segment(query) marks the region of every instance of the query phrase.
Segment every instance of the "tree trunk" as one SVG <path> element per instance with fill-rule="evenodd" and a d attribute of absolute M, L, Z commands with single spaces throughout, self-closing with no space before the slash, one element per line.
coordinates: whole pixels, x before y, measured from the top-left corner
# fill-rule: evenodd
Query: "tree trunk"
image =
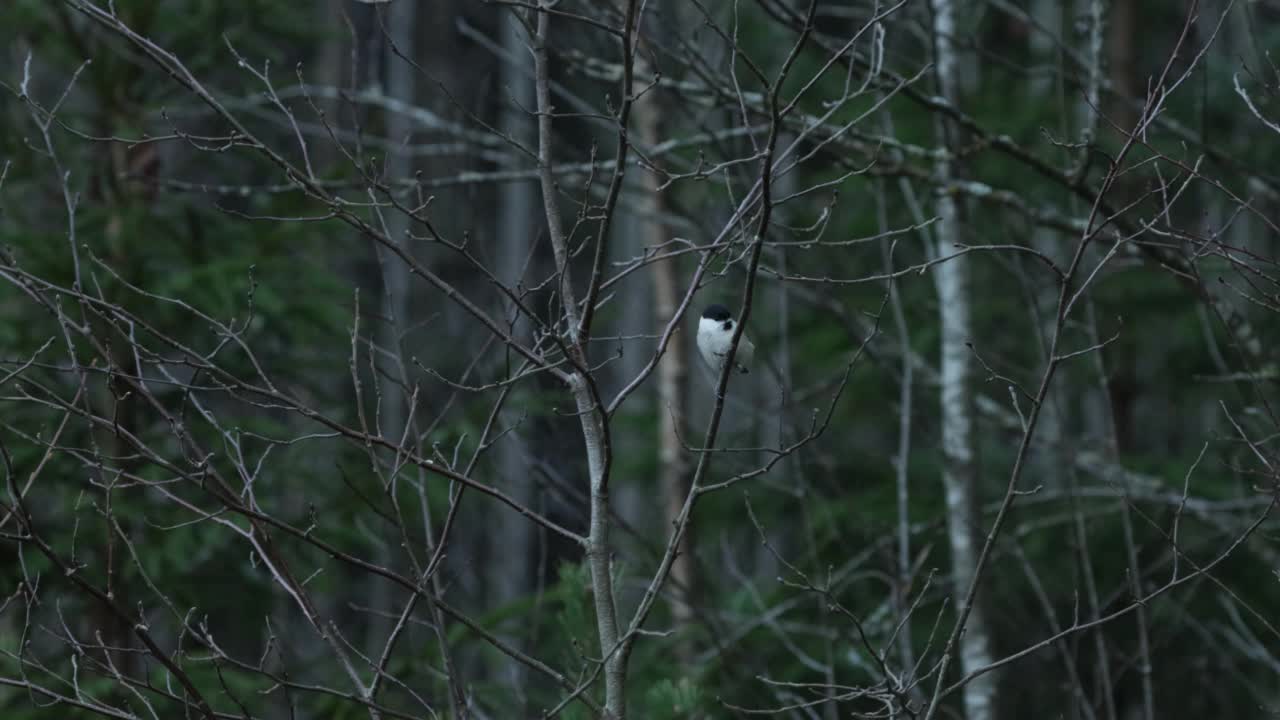
<path fill-rule="evenodd" d="M 969 256 L 965 255 L 935 265 L 934 278 L 938 294 L 941 331 L 941 394 L 943 474 L 949 540 L 952 554 L 952 592 L 959 613 L 976 570 L 978 548 L 976 528 L 978 502 L 975 449 L 973 436 L 974 410 L 971 385 L 972 359 L 967 343 L 971 340 L 971 270 Z M 957 58 L 953 40 L 957 31 L 956 6 L 959 0 L 935 0 L 933 22 L 936 74 L 940 92 L 950 103 L 957 103 Z M 976 599 L 960 641 L 960 667 L 962 674 L 992 662 L 988 624 L 980 603 Z M 937 255 L 951 254 L 963 239 L 959 205 L 953 195 L 944 192 L 938 199 Z M 995 717 L 995 675 L 987 672 L 964 686 L 963 699 L 967 720 L 989 720 Z M 950 181 L 956 172 L 946 156 L 936 162 L 935 173 L 943 183 Z M 951 145 L 946 121 L 938 119 L 938 137 L 944 144 Z"/>
<path fill-rule="evenodd" d="M 554 163 L 551 88 L 548 43 L 552 0 L 539 0 L 533 44 L 536 76 L 535 89 L 538 112 L 538 159 L 541 196 L 558 276 L 556 286 L 564 316 L 569 353 L 573 354 L 576 367 L 565 377 L 574 400 L 582 433 L 590 481 L 590 519 L 586 548 L 605 685 L 604 716 L 612 720 L 624 720 L 626 713 L 625 685 L 626 665 L 625 649 L 621 646 L 614 587 L 610 544 L 609 457 L 606 442 L 608 417 L 592 395 L 588 357 L 580 335 L 582 314 L 579 308 L 571 274 L 569 249 L 558 205 L 557 187 L 552 170 Z"/>
<path fill-rule="evenodd" d="M 680 440 L 685 433 L 687 372 L 686 333 L 677 332 L 672 335 L 666 352 L 658 366 L 658 405 L 656 412 L 658 424 L 659 461 L 658 482 L 662 499 L 663 518 L 662 533 L 667 533 L 680 514 L 689 490 L 689 465 Z M 673 626 L 686 631 L 693 620 L 693 605 L 695 594 L 695 576 L 692 557 L 689 552 L 693 540 L 687 531 L 682 539 L 670 572 Z M 675 313 L 680 297 L 677 261 L 672 260 L 651 265 L 654 300 L 653 329 L 661 334 Z M 643 224 L 645 235 L 644 245 L 655 248 L 666 239 L 659 217 L 663 204 L 658 190 L 659 180 L 654 173 L 641 171 L 644 192 L 643 211 L 649 216 Z M 635 104 L 633 111 L 636 133 L 643 146 L 652 147 L 660 141 L 660 95 L 650 93 Z M 687 638 L 676 647 L 682 662 L 689 660 L 690 645 Z"/>
<path fill-rule="evenodd" d="M 1090 403 L 1089 393 L 1071 394 L 1062 384 L 1049 388 L 1045 408 L 1041 413 L 1038 434 L 1042 438 L 1033 457 L 1034 470 L 1046 486 L 1074 494 L 1078 489 L 1078 474 L 1071 464 L 1071 430 Z M 1087 18 L 1089 28 L 1084 54 L 1090 61 L 1083 94 L 1069 91 L 1064 97 L 1052 76 L 1034 86 L 1036 101 L 1051 104 L 1062 102 L 1060 135 L 1087 142 L 1094 137 L 1097 125 L 1095 111 L 1100 93 L 1102 54 L 1102 0 L 1085 0 L 1076 7 L 1076 16 Z M 1029 266 L 1025 282 L 1029 293 L 1033 292 L 1041 360 L 1047 364 L 1057 317 L 1059 287 L 1037 262 Z M 1061 63 L 1061 45 L 1068 42 L 1063 33 L 1066 9 L 1054 0 L 1035 0 L 1031 11 L 1047 32 L 1034 31 L 1032 49 L 1039 64 Z M 1077 547 L 1086 605 L 1092 615 L 1098 615 L 1098 601 L 1087 528 L 1079 503 L 1072 502 L 1072 539 Z M 1092 705 L 1102 705 L 1109 720 L 1115 717 L 1110 663 L 1102 632 L 1092 633 L 1092 682 L 1098 687 Z M 1060 267 L 1068 266 L 1073 250 L 1057 230 L 1038 225 L 1030 230 L 1032 246 Z M 1091 707 L 1082 681 L 1074 665 L 1068 664 L 1065 669 L 1079 693 L 1073 697 L 1071 711 L 1079 714 L 1081 705 Z M 1081 162 L 1075 150 L 1061 152 L 1063 167 Z M 1075 198 L 1067 198 L 1066 205 L 1077 213 L 1085 212 Z M 1099 395 L 1106 388 L 1099 385 L 1092 393 Z M 1070 652 L 1068 644 L 1062 643 L 1064 654 Z"/>
<path fill-rule="evenodd" d="M 508 508 L 500 508 L 504 518 L 496 524 L 486 565 L 487 584 L 498 607 L 516 602 L 530 591 L 533 585 L 532 560 L 536 536 L 533 525 Z M 501 184 L 498 189 L 495 245 L 497 249 L 496 274 L 504 286 L 515 288 L 521 283 L 534 235 L 535 186 L 523 181 Z M 533 82 L 520 62 L 527 60 L 529 52 L 526 35 L 513 14 L 505 9 L 500 12 L 500 39 L 507 58 L 502 60 L 499 75 L 500 126 L 506 134 L 522 143 L 530 143 L 533 137 L 530 109 L 534 106 Z M 528 471 L 532 446 L 527 440 L 528 426 L 520 431 L 508 433 L 496 446 L 501 483 L 508 494 L 526 507 L 534 507 L 535 489 Z M 510 428 L 521 419 L 518 389 L 509 399 L 501 416 L 501 426 Z M 522 691 L 527 673 L 525 666 L 508 661 L 506 679 L 514 690 Z M 528 322 L 517 322 L 512 331 L 517 341 L 524 342 L 531 336 Z M 508 319 L 518 316 L 513 301 L 503 298 L 501 315 Z M 513 353 L 505 372 L 515 373 L 521 363 Z M 517 648 L 521 646 L 518 640 L 512 639 Z"/>
<path fill-rule="evenodd" d="M 399 356 L 410 305 L 410 277 L 407 264 L 385 252 L 380 259 L 383 287 L 382 310 L 384 323 L 381 344 L 389 352 Z M 387 376 L 382 380 L 380 421 L 383 435 L 398 443 L 403 431 L 406 417 L 406 396 L 403 386 L 397 381 L 401 375 L 399 368 L 387 367 Z M 389 97 L 411 104 L 415 101 L 415 80 L 413 67 L 395 55 L 389 44 L 384 49 L 386 68 L 386 92 Z M 389 7 L 387 21 L 390 39 L 406 57 L 414 57 L 415 40 L 413 30 L 416 14 L 413 3 L 397 3 Z M 386 119 L 386 134 L 394 142 L 403 143 L 413 130 L 405 114 L 389 112 Z M 412 169 L 406 154 L 389 151 L 386 158 L 386 176 L 393 181 L 409 177 Z M 402 212 L 387 212 L 386 221 L 392 239 L 407 250 L 408 219 Z"/>
<path fill-rule="evenodd" d="M 1106 110 L 1112 123 L 1125 131 L 1131 130 L 1138 119 L 1137 112 L 1130 102 L 1138 96 L 1135 43 L 1138 18 L 1137 0 L 1112 0 L 1110 11 L 1106 18 L 1107 23 L 1106 44 L 1107 62 L 1114 99 L 1108 105 Z"/>
<path fill-rule="evenodd" d="M 402 342 L 410 305 L 410 278 L 406 264 L 387 251 L 379 251 L 379 261 L 382 284 L 381 322 L 378 342 L 394 359 L 376 358 L 384 369 L 379 378 L 380 408 L 378 421 L 381 435 L 398 444 L 402 438 L 407 415 L 406 396 L 401 380 L 402 373 L 395 360 L 402 356 Z M 412 67 L 393 53 L 391 42 L 407 57 L 414 57 L 415 39 L 413 31 L 417 11 L 413 3 L 396 3 L 387 10 L 387 29 L 389 36 L 383 47 L 386 92 L 389 97 L 411 104 L 415 101 L 415 80 Z M 391 627 L 390 615 L 394 611 L 390 585 L 379 579 L 371 579 L 369 586 L 369 605 L 372 611 L 366 645 L 369 657 L 378 657 Z M 393 142 L 403 142 L 413 129 L 402 113 L 387 113 L 385 122 L 386 134 Z M 411 166 L 404 153 L 388 152 L 386 159 L 386 176 L 392 181 L 411 176 Z M 403 246 L 407 241 L 408 218 L 396 211 L 387 211 L 385 217 L 386 226 L 393 241 Z M 383 566 L 392 564 L 393 545 L 382 543 L 376 551 L 376 562 Z M 396 484 L 393 480 L 388 492 L 393 492 Z"/>

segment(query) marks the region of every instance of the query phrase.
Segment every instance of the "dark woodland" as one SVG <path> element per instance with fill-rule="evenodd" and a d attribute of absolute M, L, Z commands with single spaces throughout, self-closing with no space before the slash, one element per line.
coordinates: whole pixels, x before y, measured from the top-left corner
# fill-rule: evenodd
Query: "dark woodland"
<path fill-rule="evenodd" d="M 1280 717 L 1280 172 L 1280 2 L 1272 0 L 170 0 L 8 0 L 0 5 L 0 710 L 5 720 L 631 719 L 1138 720 Z M 725 333 L 705 356 L 706 328 Z"/>

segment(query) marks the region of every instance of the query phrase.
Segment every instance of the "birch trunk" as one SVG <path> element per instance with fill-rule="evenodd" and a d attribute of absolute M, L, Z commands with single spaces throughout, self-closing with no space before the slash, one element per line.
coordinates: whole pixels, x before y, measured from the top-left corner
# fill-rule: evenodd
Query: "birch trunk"
<path fill-rule="evenodd" d="M 976 528 L 978 502 L 975 453 L 973 436 L 974 408 L 971 385 L 972 359 L 968 343 L 972 337 L 971 270 L 968 254 L 934 266 L 934 278 L 938 294 L 941 332 L 940 382 L 944 466 L 942 475 L 947 513 L 948 534 L 952 555 L 952 592 L 959 613 L 976 570 L 978 548 Z M 954 44 L 957 0 L 934 0 L 933 25 L 936 77 L 941 94 L 953 105 L 957 100 L 958 60 Z M 980 603 L 976 599 L 960 641 L 960 668 L 963 673 L 993 662 L 988 625 Z M 989 720 L 995 717 L 996 675 L 987 672 L 964 686 L 963 701 L 967 720 Z M 938 200 L 937 255 L 951 254 L 962 239 L 960 209 L 954 195 L 944 193 Z M 956 172 L 946 154 L 936 163 L 935 172 L 942 184 L 950 181 Z M 947 123 L 939 118 L 938 137 L 946 145 L 950 145 Z"/>
<path fill-rule="evenodd" d="M 1045 485 L 1072 493 L 1078 490 L 1078 473 L 1071 465 L 1069 432 L 1090 402 L 1105 404 L 1105 384 L 1076 397 L 1059 384 L 1048 390 L 1046 405 L 1040 416 L 1039 449 L 1033 457 L 1035 470 Z M 1071 92 L 1061 95 L 1056 76 L 1047 76 L 1032 86 L 1034 92 L 1047 107 L 1062 102 L 1060 134 L 1087 142 L 1094 137 L 1097 121 L 1093 108 L 1098 105 L 1101 89 L 1103 0 L 1086 0 L 1076 7 L 1076 16 L 1087 18 L 1088 28 L 1084 52 L 1089 61 L 1084 93 Z M 1108 720 L 1115 718 L 1112 672 L 1103 632 L 1092 633 L 1092 684 L 1097 685 L 1096 700 L 1091 702 L 1085 697 L 1084 686 L 1075 667 L 1068 663 L 1065 669 L 1071 682 L 1081 690 L 1072 700 L 1072 711 L 1093 713 L 1093 705 L 1101 705 Z M 1039 64 L 1062 64 L 1060 46 L 1069 41 L 1063 30 L 1069 14 L 1056 0 L 1035 0 L 1031 9 L 1044 31 L 1033 32 L 1032 49 Z M 1035 299 L 1042 362 L 1049 363 L 1049 348 L 1056 324 L 1059 287 L 1038 267 L 1031 267 L 1027 281 Z M 1077 546 L 1084 601 L 1091 615 L 1100 615 L 1099 601 L 1087 526 L 1080 504 L 1072 503 L 1072 538 Z M 1031 229 L 1031 245 L 1061 268 L 1070 263 L 1071 248 L 1057 231 L 1038 225 Z M 1064 167 L 1081 161 L 1070 151 L 1063 151 L 1061 161 Z M 1086 212 L 1070 197 L 1067 205 L 1076 213 Z M 1068 644 L 1062 643 L 1064 653 L 1070 652 Z M 1096 422 L 1085 427 L 1102 427 Z M 1122 501 L 1121 513 L 1128 510 Z"/>

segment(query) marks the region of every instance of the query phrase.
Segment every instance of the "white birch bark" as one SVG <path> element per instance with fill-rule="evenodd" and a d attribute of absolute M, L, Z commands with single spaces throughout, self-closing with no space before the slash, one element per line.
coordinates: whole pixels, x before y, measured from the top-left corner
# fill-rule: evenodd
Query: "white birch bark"
<path fill-rule="evenodd" d="M 1082 142 L 1092 142 L 1096 133 L 1097 119 L 1094 108 L 1100 107 L 1102 60 L 1102 0 L 1086 0 L 1075 9 L 1088 23 L 1085 52 L 1089 60 L 1084 92 L 1061 93 L 1056 76 L 1045 76 L 1032 86 L 1038 100 L 1051 106 L 1062 101 L 1060 134 L 1065 138 L 1073 134 Z M 1046 486 L 1076 492 L 1079 474 L 1071 465 L 1068 423 L 1086 413 L 1089 403 L 1106 405 L 1105 386 L 1100 385 L 1078 397 L 1069 394 L 1063 385 L 1049 388 L 1046 405 L 1040 416 L 1039 448 L 1033 457 L 1035 470 Z M 1035 0 L 1031 11 L 1041 27 L 1033 33 L 1031 46 L 1037 63 L 1046 65 L 1060 63 L 1060 45 L 1069 41 L 1064 32 L 1064 8 L 1055 0 Z M 1055 330 L 1059 290 L 1057 284 L 1049 280 L 1042 267 L 1031 267 L 1027 281 L 1036 295 L 1036 307 L 1042 362 L 1049 362 L 1049 346 Z M 1078 504 L 1073 503 L 1073 535 L 1082 579 L 1083 601 L 1091 614 L 1097 616 L 1100 610 L 1087 525 Z M 1112 672 L 1103 632 L 1092 633 L 1093 682 L 1097 683 L 1105 719 L 1115 720 Z M 1038 226 L 1031 229 L 1031 245 L 1060 267 L 1067 267 L 1073 249 L 1055 229 Z M 1063 165 L 1082 162 L 1082 156 L 1073 157 L 1063 151 Z M 1085 212 L 1074 199 L 1068 199 L 1068 208 L 1077 213 Z M 1086 712 L 1093 712 L 1089 702 L 1075 699 Z M 1084 427 L 1103 427 L 1097 421 Z M 1127 512 L 1127 506 L 1121 501 L 1121 512 Z"/>
<path fill-rule="evenodd" d="M 938 294 L 941 332 L 940 384 L 941 388 L 942 440 L 944 461 L 943 474 L 949 540 L 952 554 L 952 592 L 959 613 L 975 572 L 978 549 L 976 527 L 978 505 L 975 450 L 973 434 L 974 408 L 971 384 L 972 356 L 967 344 L 972 338 L 971 269 L 968 254 L 934 266 L 934 278 Z M 934 0 L 933 29 L 937 80 L 942 95 L 954 104 L 957 100 L 958 60 L 954 40 L 957 31 L 956 8 L 959 0 Z M 960 638 L 960 667 L 962 674 L 993 662 L 988 623 L 977 599 L 970 613 L 964 634 Z M 968 683 L 962 694 L 967 720 L 989 720 L 995 717 L 996 674 L 987 672 Z M 945 194 L 938 199 L 937 255 L 951 254 L 963 237 L 958 203 L 953 195 Z M 944 185 L 955 173 L 946 154 L 935 164 L 935 172 Z M 948 137 L 945 121 L 939 119 L 939 138 L 945 143 Z"/>

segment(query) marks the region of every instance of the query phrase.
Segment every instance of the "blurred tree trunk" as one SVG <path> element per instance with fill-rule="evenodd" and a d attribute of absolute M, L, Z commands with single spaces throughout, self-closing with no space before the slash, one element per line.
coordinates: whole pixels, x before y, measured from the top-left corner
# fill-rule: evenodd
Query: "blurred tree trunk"
<path fill-rule="evenodd" d="M 313 65 L 307 74 L 309 81 L 323 87 L 340 88 L 354 92 L 353 81 L 358 68 L 352 67 L 353 62 L 351 40 L 346 34 L 340 34 L 336 29 L 343 27 L 346 0 L 325 0 L 323 14 L 323 25 L 328 31 L 314 54 Z M 333 164 L 343 159 L 334 143 L 314 143 L 313 154 L 319 172 L 326 172 Z M 335 98 L 316 98 L 316 105 L 326 113 L 328 123 L 337 128 L 342 126 L 344 107 L 343 101 Z"/>
<path fill-rule="evenodd" d="M 662 535 L 668 533 L 679 515 L 689 490 L 690 468 L 680 440 L 685 435 L 687 375 L 686 331 L 672 333 L 667 349 L 658 366 L 658 400 L 656 411 L 658 426 L 659 460 L 658 482 L 661 494 L 663 514 Z M 673 625 L 686 630 L 694 618 L 695 586 L 694 559 L 690 554 L 692 529 L 684 534 L 670 573 Z M 654 303 L 653 331 L 661 334 L 674 316 L 680 297 L 678 262 L 673 260 L 651 264 Z M 662 199 L 658 188 L 659 178 L 655 173 L 642 170 L 639 174 L 642 179 L 644 199 L 640 206 L 647 221 L 642 224 L 646 235 L 643 245 L 656 248 L 667 239 L 661 219 Z M 632 116 L 637 136 L 643 147 L 654 147 L 661 139 L 661 94 L 649 93 L 633 105 Z M 687 641 L 677 644 L 682 662 L 689 660 L 690 646 Z M 644 76 L 649 72 L 637 61 L 637 72 Z"/>
<path fill-rule="evenodd" d="M 952 590 L 957 612 L 961 612 L 976 569 L 978 543 L 976 530 L 978 502 L 974 432 L 974 410 L 971 383 L 972 366 L 971 351 L 967 346 L 972 336 L 971 269 L 969 256 L 963 255 L 936 265 L 933 273 L 938 295 L 941 332 L 940 386 L 942 423 L 943 473 L 949 539 L 952 553 Z M 935 70 L 940 94 L 953 104 L 957 104 L 958 62 L 953 42 L 957 32 L 957 0 L 933 0 L 933 33 Z M 990 632 L 982 605 L 975 597 L 965 631 L 960 638 L 960 669 L 963 674 L 992 662 Z M 950 255 L 963 240 L 959 205 L 954 195 L 945 192 L 938 197 L 936 251 L 938 256 Z M 967 720 L 989 720 L 995 717 L 996 678 L 992 672 L 974 678 L 964 687 L 963 700 Z M 934 165 L 936 178 L 944 184 L 955 177 L 955 169 L 945 155 Z M 946 146 L 955 146 L 950 135 L 952 129 L 944 119 L 938 118 L 938 140 Z"/>
<path fill-rule="evenodd" d="M 378 254 L 382 283 L 381 332 L 377 342 L 390 356 L 377 359 L 383 370 L 378 379 L 380 386 L 380 406 L 379 423 L 382 436 L 397 444 L 403 436 L 408 408 L 402 365 L 404 336 L 409 323 L 411 284 L 407 265 L 388 251 L 379 249 Z M 388 36 L 383 46 L 383 61 L 386 95 L 412 105 L 415 101 L 415 72 L 412 65 L 396 55 L 396 48 L 407 58 L 415 58 L 416 38 L 415 34 L 416 6 L 412 3 L 395 3 L 386 10 L 385 20 Z M 379 657 L 391 627 L 390 615 L 394 610 L 390 584 L 378 578 L 370 578 L 368 599 L 371 610 L 367 646 L 368 657 Z M 409 218 L 401 212 L 385 208 L 384 215 L 390 238 L 408 252 L 412 252 L 408 242 Z M 411 175 L 412 169 L 408 154 L 388 148 L 385 160 L 385 178 L 392 184 Z M 386 113 L 385 126 L 387 140 L 398 144 L 407 142 L 414 128 L 404 113 Z M 377 541 L 376 563 L 389 567 L 393 562 L 395 544 Z M 397 483 L 392 479 L 388 492 L 394 492 Z"/>
<path fill-rule="evenodd" d="M 1061 470 L 1067 467 L 1062 456 L 1065 451 L 1066 398 L 1061 384 L 1050 388 L 1047 404 L 1040 417 L 1038 437 L 1042 439 L 1033 458 L 1037 472 L 1049 487 L 1060 488 L 1064 482 Z M 1065 10 L 1057 0 L 1034 0 L 1031 12 L 1041 26 L 1030 30 L 1033 63 L 1037 66 L 1061 66 L 1059 45 L 1062 41 L 1062 17 Z M 1038 263 L 1031 266 L 1019 264 L 1025 270 L 1024 281 L 1027 291 L 1033 294 L 1035 321 L 1039 327 L 1038 343 L 1042 361 L 1047 363 L 1049 346 L 1056 320 L 1059 285 L 1046 279 Z M 1070 260 L 1069 239 L 1057 230 L 1036 224 L 1030 230 L 1032 247 L 1051 259 L 1061 268 Z M 1035 101 L 1051 106 L 1068 101 L 1058 83 L 1058 73 L 1034 76 L 1030 89 Z M 1056 130 L 1062 137 L 1068 137 L 1073 128 L 1067 127 L 1073 117 L 1080 117 L 1074 102 L 1059 115 L 1062 126 Z M 1071 156 L 1062 158 L 1065 164 L 1071 163 Z"/>
<path fill-rule="evenodd" d="M 1110 0 L 1106 17 L 1105 34 L 1106 73 L 1109 80 L 1111 92 L 1102 109 L 1109 119 L 1098 124 L 1104 133 L 1109 127 L 1113 137 L 1123 143 L 1124 135 L 1115 131 L 1114 126 L 1125 132 L 1132 130 L 1138 118 L 1137 110 L 1130 105 L 1139 95 L 1136 63 L 1137 0 Z M 1132 365 L 1132 355 L 1126 352 L 1111 368 L 1111 376 L 1107 379 L 1110 411 L 1119 449 L 1123 452 L 1130 451 L 1135 437 L 1133 418 L 1134 404 L 1139 392 Z M 1121 174 L 1116 179 L 1110 191 L 1109 201 L 1119 206 L 1133 201 L 1141 190 L 1135 187 L 1130 174 Z"/>
<path fill-rule="evenodd" d="M 1135 34 L 1137 30 L 1138 13 L 1137 0 L 1109 0 L 1110 8 L 1106 16 L 1106 44 L 1107 64 L 1113 96 L 1106 110 L 1112 122 L 1127 131 L 1133 128 L 1138 116 L 1130 101 L 1139 97 L 1137 79 Z"/>
<path fill-rule="evenodd" d="M 127 150 L 122 144 L 96 146 L 104 155 L 101 161 L 106 168 L 102 197 L 97 200 L 112 209 L 104 226 L 105 254 L 113 268 L 129 268 L 129 281 L 143 286 L 147 281 L 143 267 L 131 261 L 130 252 L 136 247 L 127 236 L 132 232 L 130 215 L 140 209 L 150 210 L 155 196 L 145 185 L 124 178 L 156 177 L 160 160 L 154 145 Z M 125 438 L 136 436 L 140 430 L 139 399 L 116 373 L 137 377 L 143 372 L 128 344 L 118 343 L 110 347 L 112 371 L 100 392 L 90 394 L 93 404 L 103 408 L 102 414 L 113 418 L 114 428 L 97 430 L 101 447 L 108 449 L 109 456 L 119 458 L 118 467 L 126 472 L 137 472 L 141 465 L 130 460 L 134 453 Z M 118 581 L 117 575 L 123 566 L 121 542 L 108 522 L 103 527 L 103 561 L 107 568 L 105 590 L 123 606 L 129 606 L 131 593 L 127 585 Z M 94 614 L 102 613 L 96 624 L 106 648 L 125 648 L 135 646 L 134 634 L 126 621 L 96 605 Z M 126 128 L 139 126 L 138 109 L 132 103 L 102 102 L 102 122 L 105 127 Z M 103 655 L 125 674 L 135 674 L 139 665 L 137 653 L 105 650 Z M 103 506 L 110 510 L 115 494 L 107 489 L 102 498 Z M 96 478 L 105 487 L 112 487 L 118 480 L 104 474 Z M 130 71 L 121 81 L 122 86 L 129 87 L 139 78 Z M 100 97 L 110 92 L 103 88 Z"/>
<path fill-rule="evenodd" d="M 1091 385 L 1083 392 L 1069 392 L 1063 383 L 1050 387 L 1036 433 L 1040 439 L 1034 459 L 1034 469 L 1045 485 L 1075 494 L 1078 490 L 1078 476 L 1070 461 L 1074 439 L 1072 428 L 1079 426 L 1091 407 L 1106 406 L 1105 385 Z M 1076 17 L 1086 18 L 1087 35 L 1082 54 L 1090 62 L 1082 91 L 1060 87 L 1060 72 L 1043 78 L 1035 87 L 1035 101 L 1051 106 L 1061 104 L 1059 135 L 1086 143 L 1095 136 L 1102 69 L 1102 21 L 1104 0 L 1079 0 L 1074 7 Z M 1112 672 L 1103 632 L 1091 633 L 1093 659 L 1091 681 L 1095 689 L 1091 701 L 1073 660 L 1067 660 L 1065 670 L 1077 693 L 1073 693 L 1071 712 L 1077 717 L 1083 707 L 1101 706 L 1108 720 L 1115 718 Z M 1031 12 L 1044 30 L 1032 31 L 1032 48 L 1037 64 L 1063 68 L 1062 48 L 1071 42 L 1064 32 L 1071 15 L 1055 0 L 1036 0 Z M 1051 340 L 1056 324 L 1060 285 L 1047 277 L 1038 263 L 1032 263 L 1025 281 L 1034 302 L 1041 362 L 1048 364 Z M 1080 504 L 1072 502 L 1072 540 L 1082 582 L 1084 602 L 1090 614 L 1096 616 L 1100 611 L 1086 522 Z M 1035 225 L 1031 230 L 1032 246 L 1060 267 L 1068 266 L 1075 240 L 1053 229 Z M 1059 163 L 1065 168 L 1081 161 L 1076 151 L 1063 149 Z M 1064 210 L 1074 214 L 1085 212 L 1077 198 L 1066 197 Z M 1098 428 L 1103 426 L 1100 422 L 1083 423 L 1083 427 Z M 1064 646 L 1064 655 L 1072 652 Z"/>
<path fill-rule="evenodd" d="M 654 347 L 644 339 L 655 334 L 655 319 L 653 281 L 646 273 L 632 273 L 616 285 L 608 305 L 611 318 L 617 320 L 611 325 L 622 339 L 606 344 L 610 351 L 620 351 L 622 356 L 609 364 L 610 371 L 607 380 L 610 394 L 616 393 L 643 370 Z M 662 221 L 654 216 L 655 209 L 650 200 L 653 190 L 647 170 L 633 166 L 624 179 L 623 197 L 616 210 L 617 218 L 611 225 L 612 240 L 608 246 L 609 260 L 617 267 L 643 254 L 646 248 L 662 236 Z M 660 479 L 656 476 L 649 482 L 629 482 L 616 484 L 612 491 L 615 513 L 626 526 L 634 530 L 641 543 L 653 536 L 664 515 L 654 511 L 654 495 L 661 492 Z M 655 436 L 645 433 L 617 433 L 612 437 L 615 457 L 642 457 L 654 452 L 660 445 Z M 643 424 L 656 413 L 665 412 L 656 392 L 641 392 L 634 398 L 625 412 L 628 420 Z M 642 138 L 637 129 L 631 139 L 642 151 L 648 139 Z M 651 102 L 652 90 L 640 104 Z M 632 119 L 638 118 L 641 111 L 632 110 Z"/>
<path fill-rule="evenodd" d="M 507 58 L 500 60 L 499 82 L 500 128 L 510 137 L 530 147 L 534 146 L 533 125 L 529 110 L 535 106 L 533 81 L 522 61 L 530 61 L 526 35 L 516 17 L 504 8 L 499 15 L 500 39 Z M 485 570 L 488 586 L 498 607 L 517 602 L 533 588 L 532 551 L 537 539 L 534 526 L 508 508 L 500 508 L 504 520 L 496 525 Z M 496 273 L 500 281 L 508 287 L 517 288 L 522 282 L 536 232 L 534 222 L 536 205 L 535 186 L 527 181 L 505 183 L 499 186 L 497 201 Z M 526 442 L 530 431 L 527 422 L 525 427 L 504 437 L 496 446 L 501 484 L 512 497 L 526 507 L 535 507 L 535 488 L 529 473 L 531 443 Z M 512 394 L 500 418 L 502 427 L 511 427 L 521 420 L 519 394 Z M 526 669 L 518 663 L 508 662 L 506 679 L 517 692 L 521 692 L 527 675 Z M 523 343 L 531 335 L 528 323 L 518 321 L 512 329 L 514 337 Z M 519 316 L 513 302 L 505 298 L 502 302 L 502 314 L 508 321 Z M 506 358 L 505 374 L 517 372 L 520 363 L 518 355 Z"/>

